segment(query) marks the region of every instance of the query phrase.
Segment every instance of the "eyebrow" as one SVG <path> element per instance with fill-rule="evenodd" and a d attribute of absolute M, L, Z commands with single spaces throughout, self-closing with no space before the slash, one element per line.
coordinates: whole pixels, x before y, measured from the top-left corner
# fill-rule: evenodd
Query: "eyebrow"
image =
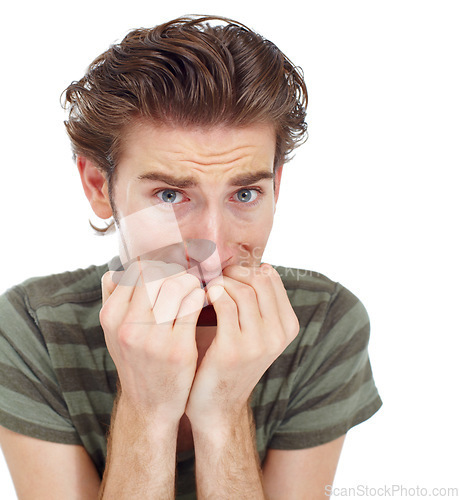
<path fill-rule="evenodd" d="M 230 180 L 230 185 L 235 186 L 241 186 L 253 184 L 261 180 L 266 179 L 274 179 L 274 173 L 266 170 L 256 172 L 241 174 L 237 176 Z"/>
<path fill-rule="evenodd" d="M 138 180 L 158 181 L 163 182 L 172 186 L 182 188 L 186 188 L 195 186 L 196 182 L 194 178 L 188 177 L 175 177 L 171 175 L 165 173 L 155 172 L 148 172 L 143 174 L 142 174 L 137 177 Z"/>
<path fill-rule="evenodd" d="M 138 180 L 158 181 L 163 182 L 172 186 L 180 188 L 188 188 L 197 186 L 197 181 L 192 177 L 177 177 L 161 172 L 148 172 L 142 174 L 137 177 Z M 266 170 L 255 172 L 241 174 L 229 180 L 229 185 L 236 186 L 243 186 L 253 184 L 264 179 L 274 179 L 274 173 Z"/>

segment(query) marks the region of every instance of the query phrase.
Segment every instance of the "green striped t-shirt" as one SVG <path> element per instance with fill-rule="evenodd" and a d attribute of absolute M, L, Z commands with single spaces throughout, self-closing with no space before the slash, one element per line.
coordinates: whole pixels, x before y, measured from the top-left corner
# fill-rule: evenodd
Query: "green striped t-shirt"
<path fill-rule="evenodd" d="M 107 264 L 45 277 L 32 278 L 6 291 L 0 298 L 0 425 L 22 434 L 54 442 L 83 445 L 93 460 L 100 475 L 104 472 L 106 453 L 106 438 L 116 392 L 116 368 L 108 352 L 99 320 L 101 305 L 101 277 L 109 269 Z M 289 298 L 300 323 L 300 333 L 265 373 L 254 389 L 251 401 L 256 427 L 256 438 L 260 461 L 264 459 L 268 448 L 283 449 L 298 449 L 316 446 L 337 438 L 375 413 L 382 404 L 375 386 L 368 356 L 369 320 L 364 306 L 353 294 L 341 285 L 316 272 L 274 266 L 281 276 Z M 195 499 L 194 468 L 194 453 L 178 454 L 177 499 Z"/>

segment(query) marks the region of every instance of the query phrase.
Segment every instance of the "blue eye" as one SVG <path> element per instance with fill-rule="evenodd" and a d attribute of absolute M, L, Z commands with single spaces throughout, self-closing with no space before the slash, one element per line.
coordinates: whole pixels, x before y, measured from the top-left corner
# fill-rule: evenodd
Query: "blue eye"
<path fill-rule="evenodd" d="M 177 201 L 178 202 L 182 201 L 183 196 L 180 192 L 170 189 L 165 189 L 156 193 L 156 196 L 160 195 L 160 199 L 165 203 L 169 204 L 173 204 Z"/>
<path fill-rule="evenodd" d="M 235 196 L 237 197 L 238 201 L 245 203 L 254 201 L 258 196 L 258 191 L 254 189 L 242 189 L 237 192 Z"/>

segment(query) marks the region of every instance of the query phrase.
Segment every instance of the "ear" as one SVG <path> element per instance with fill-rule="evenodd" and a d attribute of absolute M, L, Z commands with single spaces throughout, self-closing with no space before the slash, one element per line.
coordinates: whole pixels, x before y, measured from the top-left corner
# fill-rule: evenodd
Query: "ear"
<path fill-rule="evenodd" d="M 108 193 L 108 183 L 105 174 L 89 159 L 78 155 L 77 160 L 77 165 L 85 194 L 95 214 L 102 219 L 107 219 L 113 215 Z"/>
<path fill-rule="evenodd" d="M 283 169 L 283 165 L 282 165 L 277 168 L 275 175 L 275 186 L 274 199 L 276 205 L 278 200 L 279 195 L 280 185 L 282 174 Z"/>

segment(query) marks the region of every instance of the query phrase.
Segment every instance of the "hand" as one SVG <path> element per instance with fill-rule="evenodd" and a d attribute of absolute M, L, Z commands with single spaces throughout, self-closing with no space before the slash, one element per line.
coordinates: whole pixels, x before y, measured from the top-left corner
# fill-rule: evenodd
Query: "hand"
<path fill-rule="evenodd" d="M 154 415 L 168 422 L 179 421 L 184 412 L 196 369 L 197 353 L 195 337 L 196 323 L 204 301 L 205 295 L 198 278 L 186 272 L 182 266 L 155 261 L 138 261 L 128 266 L 117 286 L 111 278 L 111 273 L 105 273 L 102 279 L 103 306 L 100 312 L 100 319 L 109 352 L 117 368 L 121 389 L 121 396 L 131 407 L 149 416 Z"/>
<path fill-rule="evenodd" d="M 223 273 L 223 286 L 208 284 L 208 296 L 215 309 L 217 317 L 217 330 L 215 338 L 207 351 L 197 372 L 186 408 L 186 413 L 190 420 L 193 428 L 211 428 L 228 419 L 245 411 L 252 391 L 264 372 L 295 338 L 299 330 L 299 323 L 291 305 L 279 274 L 270 265 L 264 264 L 260 268 L 235 266 L 228 266 Z"/>

